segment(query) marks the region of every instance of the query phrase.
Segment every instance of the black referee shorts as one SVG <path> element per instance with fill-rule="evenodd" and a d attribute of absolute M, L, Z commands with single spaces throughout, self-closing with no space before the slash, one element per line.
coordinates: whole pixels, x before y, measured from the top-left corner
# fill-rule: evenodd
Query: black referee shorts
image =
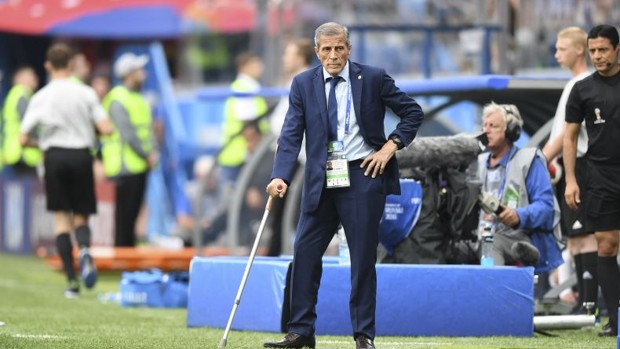
<path fill-rule="evenodd" d="M 51 148 L 45 152 L 45 158 L 44 162 L 45 170 L 45 174 L 44 178 L 47 200 L 47 209 L 50 211 L 67 211 L 86 215 L 96 213 L 96 202 L 94 186 L 93 161 L 93 157 L 89 149 Z"/>
<path fill-rule="evenodd" d="M 576 158 L 575 171 L 575 175 L 580 191 L 580 197 L 581 203 L 576 210 L 572 210 L 567 204 L 564 195 L 566 186 L 565 177 L 565 171 L 556 185 L 557 199 L 559 203 L 561 211 L 561 227 L 562 235 L 569 238 L 571 237 L 582 236 L 594 233 L 594 231 L 588 229 L 587 221 L 586 206 L 588 190 L 586 190 L 587 170 L 588 167 L 587 160 L 583 157 Z M 564 167 L 562 158 L 560 158 L 560 165 Z"/>
<path fill-rule="evenodd" d="M 587 183 L 588 199 L 585 206 L 588 218 L 588 227 L 595 232 L 607 231 L 620 229 L 620 166 L 611 166 L 595 164 L 588 163 Z"/>

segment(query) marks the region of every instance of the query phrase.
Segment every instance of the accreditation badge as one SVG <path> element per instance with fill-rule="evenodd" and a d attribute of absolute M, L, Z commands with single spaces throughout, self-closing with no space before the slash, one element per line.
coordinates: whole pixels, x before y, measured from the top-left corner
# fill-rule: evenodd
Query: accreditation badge
<path fill-rule="evenodd" d="M 348 163 L 344 149 L 344 145 L 342 141 L 336 141 L 328 143 L 328 154 L 326 166 L 326 188 L 338 188 L 349 187 L 350 183 Z"/>
<path fill-rule="evenodd" d="M 519 196 L 518 185 L 516 189 L 514 185 L 509 185 L 506 191 L 505 196 L 505 205 L 510 208 L 515 209 L 520 206 L 519 205 Z"/>

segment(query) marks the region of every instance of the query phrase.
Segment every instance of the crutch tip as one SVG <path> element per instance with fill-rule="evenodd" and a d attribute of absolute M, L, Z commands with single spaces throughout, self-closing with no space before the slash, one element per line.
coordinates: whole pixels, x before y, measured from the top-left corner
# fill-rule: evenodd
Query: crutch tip
<path fill-rule="evenodd" d="M 219 344 L 218 348 L 225 348 L 227 343 L 227 340 L 224 338 L 222 338 Z"/>

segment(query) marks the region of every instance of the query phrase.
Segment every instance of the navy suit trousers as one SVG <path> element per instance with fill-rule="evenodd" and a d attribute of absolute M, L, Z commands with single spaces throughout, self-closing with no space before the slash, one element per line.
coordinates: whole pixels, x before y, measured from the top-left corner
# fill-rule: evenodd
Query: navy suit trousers
<path fill-rule="evenodd" d="M 375 266 L 377 255 L 379 225 L 385 205 L 385 196 L 382 183 L 384 179 L 380 176 L 373 178 L 364 176 L 364 170 L 357 164 L 350 167 L 351 186 L 347 188 L 323 189 L 317 211 L 301 213 L 294 248 L 294 258 L 291 279 L 291 315 L 288 331 L 307 336 L 314 334 L 317 315 L 315 308 L 322 272 L 322 257 L 337 230 L 338 224 L 342 222 L 347 238 L 351 259 L 351 279 L 350 312 L 354 336 L 362 334 L 369 338 L 375 338 L 376 278 Z"/>

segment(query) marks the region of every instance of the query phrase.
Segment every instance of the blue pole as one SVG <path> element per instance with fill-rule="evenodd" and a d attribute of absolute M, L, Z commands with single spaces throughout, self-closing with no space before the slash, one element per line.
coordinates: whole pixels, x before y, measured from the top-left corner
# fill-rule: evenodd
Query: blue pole
<path fill-rule="evenodd" d="M 360 62 L 366 63 L 366 40 L 365 36 L 366 30 L 364 29 L 360 29 L 359 32 L 359 45 L 358 54 L 357 56 Z"/>
<path fill-rule="evenodd" d="M 483 46 L 481 54 L 481 67 L 480 65 L 481 74 L 491 74 L 491 28 L 485 27 L 484 32 L 483 42 Z"/>
<path fill-rule="evenodd" d="M 433 45 L 432 42 L 432 29 L 424 29 L 424 39 L 422 57 L 422 69 L 425 78 L 430 78 L 432 74 L 432 70 L 431 61 Z"/>

